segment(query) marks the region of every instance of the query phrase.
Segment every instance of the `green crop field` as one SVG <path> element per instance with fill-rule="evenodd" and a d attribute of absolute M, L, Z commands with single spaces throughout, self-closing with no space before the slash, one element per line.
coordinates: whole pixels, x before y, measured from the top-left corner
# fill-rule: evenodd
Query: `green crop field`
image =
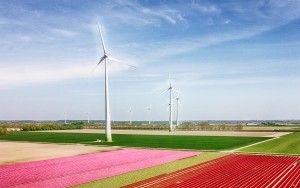
<path fill-rule="evenodd" d="M 255 152 L 270 153 L 274 153 L 293 154 L 300 154 L 300 132 L 294 132 L 296 133 L 289 134 L 281 137 L 277 139 L 272 140 L 259 144 L 249 147 L 242 149 L 239 151 L 246 152 Z"/>
<path fill-rule="evenodd" d="M 60 143 L 78 143 L 92 145 L 122 146 L 129 147 L 140 147 L 159 148 L 182 149 L 207 150 L 224 150 L 233 149 L 268 139 L 264 137 L 257 137 L 215 136 L 176 136 L 154 135 L 113 135 L 114 142 L 110 143 L 104 142 L 95 142 L 97 139 L 104 140 L 104 134 L 80 133 L 68 133 L 34 132 L 15 132 L 7 135 L 1 135 L 0 140 L 21 141 L 39 142 Z"/>

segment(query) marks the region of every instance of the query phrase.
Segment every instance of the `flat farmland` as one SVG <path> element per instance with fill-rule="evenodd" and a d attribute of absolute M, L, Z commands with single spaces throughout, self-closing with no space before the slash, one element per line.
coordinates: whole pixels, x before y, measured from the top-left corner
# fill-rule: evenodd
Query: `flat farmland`
<path fill-rule="evenodd" d="M 264 153 L 268 153 L 287 154 L 295 154 L 300 155 L 300 132 L 294 132 L 296 133 L 289 134 L 273 140 L 267 141 L 263 143 L 248 147 L 244 148 L 239 151 L 243 152 Z"/>
<path fill-rule="evenodd" d="M 83 154 L 99 152 L 104 151 L 108 151 L 118 149 L 115 147 L 102 147 L 78 145 L 54 144 L 44 143 L 14 142 L 0 141 L 0 165 L 3 164 L 18 163 L 23 162 L 40 160 L 51 159 L 59 157 L 63 157 L 79 155 Z"/>
<path fill-rule="evenodd" d="M 7 135 L 0 136 L 0 140 L 19 141 L 39 142 L 56 143 L 77 143 L 90 145 L 109 146 L 137 147 L 154 148 L 184 149 L 203 150 L 225 150 L 234 149 L 251 144 L 269 139 L 265 137 L 252 137 L 220 136 L 184 136 L 174 135 L 170 136 L 164 135 L 131 135 L 117 134 L 113 135 L 113 143 L 101 142 L 94 142 L 97 140 L 104 140 L 105 136 L 103 134 L 81 133 L 64 133 L 42 132 L 15 132 Z"/>
<path fill-rule="evenodd" d="M 193 188 L 200 187 L 206 188 L 215 187 L 300 187 L 300 157 L 253 155 L 240 155 L 233 154 L 226 156 L 181 170 L 168 174 L 164 174 L 126 186 L 126 188 L 145 188 L 149 187 L 153 188 L 170 187 L 174 188 L 185 187 Z"/>

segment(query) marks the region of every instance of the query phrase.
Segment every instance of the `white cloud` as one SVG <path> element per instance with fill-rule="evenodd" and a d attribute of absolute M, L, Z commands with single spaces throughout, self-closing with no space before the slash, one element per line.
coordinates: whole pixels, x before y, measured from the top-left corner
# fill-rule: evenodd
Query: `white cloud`
<path fill-rule="evenodd" d="M 0 68 L 0 89 L 4 89 L 31 84 L 49 83 L 61 81 L 65 80 L 86 78 L 90 77 L 94 77 L 103 76 L 104 70 L 102 65 L 98 66 L 96 70 L 94 65 L 84 65 L 84 63 L 80 63 L 82 64 L 77 64 L 65 66 L 35 66 L 33 65 L 13 67 L 12 66 L 3 68 Z M 129 68 L 119 64 L 113 63 L 109 65 L 109 72 L 113 73 L 126 70 Z"/>
<path fill-rule="evenodd" d="M 202 2 L 200 3 L 193 1 L 191 5 L 192 8 L 196 10 L 202 14 L 207 15 L 217 15 L 222 13 L 222 10 L 218 7 L 216 6 L 218 5 L 208 4 L 203 4 Z"/>
<path fill-rule="evenodd" d="M 218 79 L 214 78 L 206 79 L 201 79 L 180 81 L 180 84 L 184 86 L 191 86 L 189 87 L 196 86 L 216 86 L 241 85 L 246 86 L 244 85 L 255 84 L 277 84 L 281 83 L 283 84 L 287 83 L 292 84 L 299 84 L 300 82 L 300 77 L 298 76 L 283 76 L 285 77 L 279 76 L 267 76 L 261 77 L 263 76 L 258 77 L 254 77 L 246 76 L 247 77 L 237 78 L 222 78 Z"/>
<path fill-rule="evenodd" d="M 172 24 L 176 24 L 177 22 L 182 21 L 184 20 L 183 16 L 177 10 L 173 9 L 165 8 L 161 8 L 157 10 L 153 10 L 148 8 L 144 8 L 140 10 L 142 11 L 141 12 L 147 15 L 157 17 L 162 19 Z"/>
<path fill-rule="evenodd" d="M 227 3 L 223 3 L 222 6 L 225 9 L 232 12 L 242 20 L 247 21 L 253 21 L 259 23 L 264 23 L 268 22 L 269 25 L 271 23 L 279 25 L 300 17 L 300 1 L 296 0 L 271 0 L 267 1 L 263 0 L 261 1 L 254 1 L 240 2 L 232 1 Z"/>
<path fill-rule="evenodd" d="M 216 45 L 221 43 L 230 41 L 243 39 L 251 37 L 267 31 L 273 28 L 266 26 L 264 27 L 259 27 L 249 28 L 243 31 L 241 30 L 237 31 L 233 31 L 225 33 L 208 34 L 208 35 L 186 38 L 178 40 L 169 41 L 153 43 L 148 45 L 145 53 L 142 53 L 144 57 L 147 55 L 149 58 L 143 58 L 149 61 L 156 61 L 160 58 L 165 58 L 171 56 L 177 55 L 207 47 L 212 45 Z M 139 47 L 142 48 L 142 46 Z M 163 46 L 163 48 L 160 47 Z"/>
<path fill-rule="evenodd" d="M 184 21 L 184 18 L 180 11 L 174 8 L 166 7 L 162 6 L 150 7 L 146 7 L 142 5 L 136 1 L 116 1 L 108 4 L 106 12 L 109 12 L 110 17 L 115 17 L 127 24 L 129 24 L 147 26 L 151 25 L 152 26 L 160 26 L 162 22 L 163 21 L 164 21 L 171 24 L 175 24 L 179 22 Z"/>
<path fill-rule="evenodd" d="M 52 28 L 50 30 L 52 33 L 60 35 L 64 37 L 73 37 L 78 35 L 79 33 L 69 30 L 64 29 Z"/>
<path fill-rule="evenodd" d="M 225 24 L 230 24 L 231 22 L 231 20 L 230 19 L 226 19 L 222 22 Z"/>
<path fill-rule="evenodd" d="M 19 40 L 23 42 L 30 42 L 31 41 L 31 37 L 26 35 L 22 35 L 18 36 Z"/>

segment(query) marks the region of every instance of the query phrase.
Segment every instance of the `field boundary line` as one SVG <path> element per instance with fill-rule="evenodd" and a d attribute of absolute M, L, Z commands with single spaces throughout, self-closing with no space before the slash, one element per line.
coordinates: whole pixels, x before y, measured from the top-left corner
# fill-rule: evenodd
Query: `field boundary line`
<path fill-rule="evenodd" d="M 266 140 L 259 142 L 255 143 L 245 146 L 231 150 L 227 151 L 221 151 L 224 152 L 234 152 L 239 150 L 242 149 L 256 145 L 270 141 L 280 138 L 283 136 L 285 136 L 290 134 L 292 133 L 290 133 L 280 136 L 275 137 L 271 139 Z"/>
<path fill-rule="evenodd" d="M 127 146 L 121 145 L 123 146 L 121 146 L 119 145 L 114 147 L 123 148 L 142 149 L 146 149 L 167 150 L 185 151 L 189 151 L 204 152 L 220 152 L 220 150 L 209 150 L 193 149 L 176 148 L 170 148 L 154 147 L 148 147 L 144 146 L 146 147 L 140 146 Z M 88 146 L 100 146 L 100 147 L 102 146 L 113 147 L 113 145 L 106 145 L 98 144 L 100 145 L 94 144 L 96 145 L 92 144 L 92 145 L 86 143 L 93 143 L 91 142 L 84 142 L 82 143 Z"/>
<path fill-rule="evenodd" d="M 247 152 L 239 151 L 235 153 L 244 154 L 254 154 L 261 155 L 261 154 L 265 155 L 269 155 L 282 156 L 282 155 L 289 156 L 293 156 L 298 157 L 300 156 L 300 152 L 299 154 L 285 153 L 275 153 L 261 152 Z"/>
<path fill-rule="evenodd" d="M 266 140 L 259 142 L 254 143 L 249 145 L 237 148 L 232 150 L 222 151 L 223 152 L 234 152 L 239 150 L 242 149 L 256 145 L 270 141 L 280 138 L 281 137 L 274 137 L 274 138 Z"/>

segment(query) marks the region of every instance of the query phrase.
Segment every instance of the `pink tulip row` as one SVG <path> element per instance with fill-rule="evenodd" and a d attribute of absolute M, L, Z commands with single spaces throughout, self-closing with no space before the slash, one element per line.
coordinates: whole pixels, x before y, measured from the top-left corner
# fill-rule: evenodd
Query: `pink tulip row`
<path fill-rule="evenodd" d="M 164 150 L 132 149 L 123 149 L 121 150 L 117 150 L 106 152 L 102 152 L 90 154 L 39 161 L 29 162 L 17 164 L 0 166 L 0 188 L 5 187 L 67 187 L 84 183 L 109 177 L 140 169 L 162 164 L 184 158 L 200 154 L 197 152 Z"/>

